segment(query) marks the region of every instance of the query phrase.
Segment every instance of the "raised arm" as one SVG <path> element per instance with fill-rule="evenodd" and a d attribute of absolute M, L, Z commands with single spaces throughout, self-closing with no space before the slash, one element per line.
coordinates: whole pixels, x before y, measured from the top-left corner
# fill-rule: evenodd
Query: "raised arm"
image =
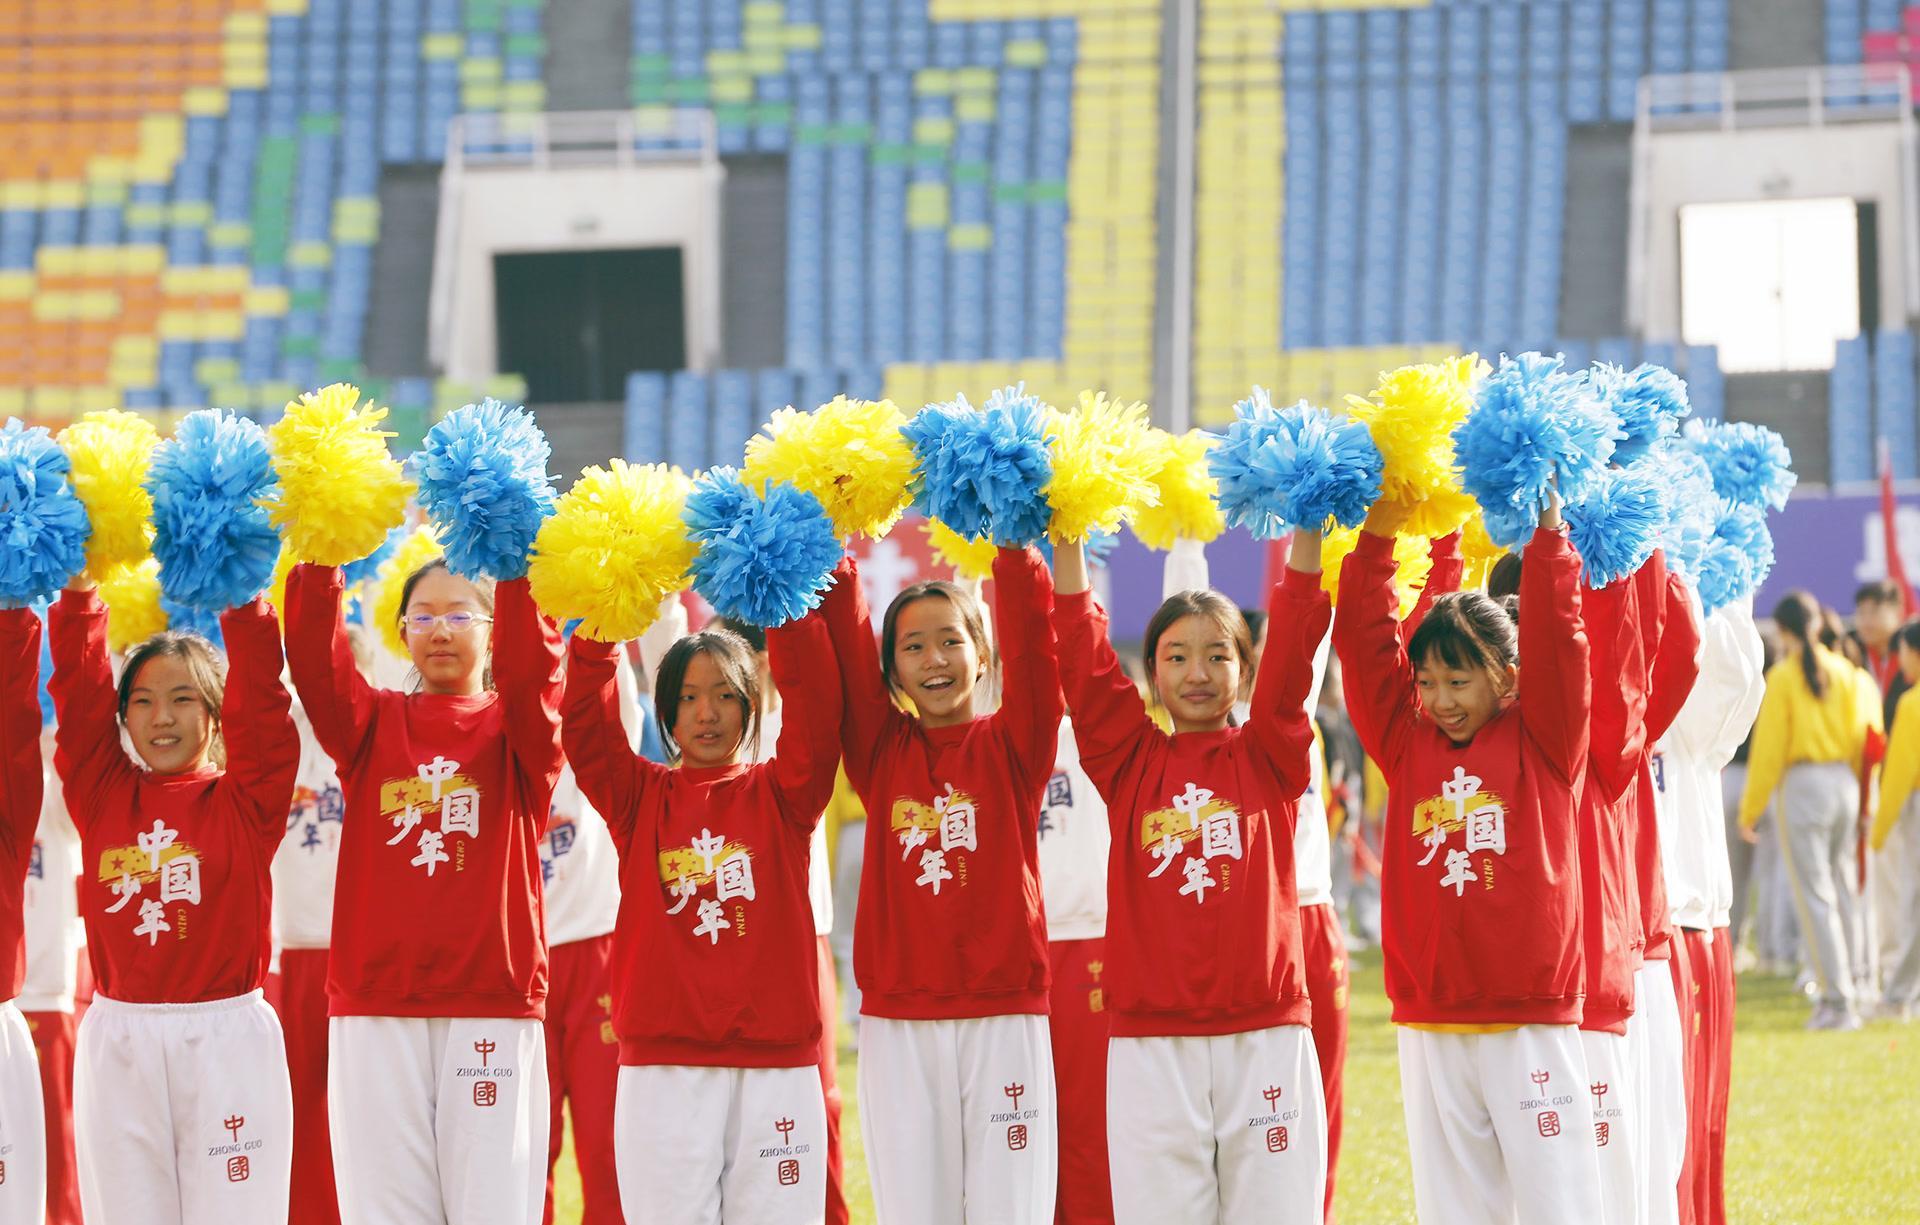
<path fill-rule="evenodd" d="M 667 768 L 645 760 L 633 752 L 621 721 L 617 669 L 626 665 L 619 645 L 592 641 L 576 633 L 568 646 L 562 723 L 565 752 L 584 796 L 608 823 L 616 841 L 624 847 L 632 834 L 644 786 L 663 777 Z"/>
<path fill-rule="evenodd" d="M 1394 537 L 1370 528 L 1361 532 L 1355 547 L 1342 564 L 1339 581 L 1339 598 L 1333 618 L 1333 644 L 1342 664 L 1343 684 L 1349 715 L 1367 753 L 1390 771 L 1420 715 L 1416 697 L 1414 668 L 1408 657 L 1397 614 L 1399 599 L 1395 586 Z"/>
<path fill-rule="evenodd" d="M 1296 530 L 1290 563 L 1281 581 L 1274 584 L 1269 596 L 1267 645 L 1255 680 L 1246 735 L 1265 755 L 1289 796 L 1304 794 L 1312 780 L 1310 756 L 1313 750 L 1313 728 L 1306 704 L 1314 683 L 1315 658 L 1331 617 L 1330 601 L 1320 585 L 1320 533 Z"/>
<path fill-rule="evenodd" d="M 1667 741 L 1716 769 L 1725 763 L 1715 760 L 1730 739 L 1733 752 L 1751 727 L 1754 708 L 1749 701 L 1749 692 L 1757 687 L 1758 673 L 1752 669 L 1742 644 L 1737 620 L 1729 616 L 1730 609 L 1722 609 L 1703 624 L 1698 678 L 1666 734 Z"/>
<path fill-rule="evenodd" d="M 1591 727 L 1588 783 L 1606 803 L 1617 801 L 1634 783 L 1650 740 L 1646 720 L 1650 662 L 1641 614 L 1638 574 L 1582 592 L 1582 611 L 1589 627 L 1591 698 Z"/>
<path fill-rule="evenodd" d="M 376 692 L 357 667 L 341 610 L 343 581 L 340 569 L 303 563 L 293 568 L 287 581 L 286 652 L 289 673 L 319 743 L 341 769 L 358 754 L 372 725 Z"/>
<path fill-rule="evenodd" d="M 545 790 L 551 791 L 564 762 L 561 740 L 560 709 L 563 679 L 562 660 L 565 645 L 558 626 L 536 608 L 526 578 L 500 581 L 496 588 L 492 663 L 495 683 L 503 703 L 506 737 L 521 770 L 532 779 L 544 779 Z"/>
<path fill-rule="evenodd" d="M 44 783 L 40 742 L 39 668 L 42 631 L 40 620 L 29 608 L 0 609 L 0 806 L 0 826 L 14 850 L 30 847 L 43 805 Z"/>
<path fill-rule="evenodd" d="M 996 624 L 1001 652 L 1002 704 L 992 717 L 1004 728 L 1022 756 L 1022 764 L 1030 779 L 1045 781 L 1053 767 L 1059 725 L 1065 710 L 1051 616 L 1055 596 L 1051 578 L 1037 550 L 1001 548 L 994 562 L 997 614 Z"/>
<path fill-rule="evenodd" d="M 264 599 L 257 598 L 244 606 L 226 611 L 220 620 L 230 666 L 221 711 L 221 730 L 227 746 L 226 774 L 220 786 L 235 789 L 255 815 L 260 835 L 275 845 L 284 834 L 300 763 L 301 745 L 298 730 L 290 711 L 291 699 L 281 680 L 283 661 L 280 628 L 274 611 Z"/>
<path fill-rule="evenodd" d="M 796 621 L 767 631 L 769 660 L 778 690 L 783 694 L 786 708 L 772 765 L 776 785 L 782 797 L 783 816 L 809 831 L 816 825 L 833 794 L 840 754 L 841 699 L 840 681 L 824 619 L 816 611 Z"/>
<path fill-rule="evenodd" d="M 1648 742 L 1657 741 L 1671 727 L 1700 677 L 1703 632 L 1686 588 L 1680 577 L 1667 571 L 1663 555 L 1657 550 L 1648 564 L 1653 574 L 1642 589 L 1642 599 L 1660 599 L 1664 609 L 1657 642 L 1650 660 L 1650 684 L 1646 719 Z"/>
<path fill-rule="evenodd" d="M 84 831 L 96 807 L 94 800 L 109 781 L 127 778 L 135 770 L 120 742 L 117 693 L 108 652 L 107 609 L 90 584 L 84 591 L 69 587 L 49 611 L 48 626 L 55 664 L 50 686 L 57 710 L 55 763 L 76 825 Z"/>
<path fill-rule="evenodd" d="M 1556 506 L 1546 513 L 1528 545 L 1523 565 L 1518 630 L 1522 674 L 1518 703 L 1528 733 L 1566 780 L 1578 780 L 1588 753 L 1590 726 L 1590 651 L 1582 616 L 1581 563 L 1560 521 Z"/>
<path fill-rule="evenodd" d="M 882 678 L 868 606 L 853 558 L 845 557 L 835 569 L 833 586 L 825 593 L 820 610 L 832 644 L 840 678 L 842 699 L 841 738 L 845 768 L 856 789 L 864 790 L 871 775 L 874 757 L 892 720 L 901 717 L 892 704 Z"/>
<path fill-rule="evenodd" d="M 1110 642 L 1108 617 L 1087 589 L 1057 597 L 1052 614 L 1063 691 L 1071 713 L 1081 766 L 1109 798 L 1117 780 L 1144 741 L 1165 735 L 1149 716 L 1138 688 L 1126 673 Z"/>
<path fill-rule="evenodd" d="M 1457 531 L 1431 540 L 1429 551 L 1431 565 L 1428 576 L 1416 603 L 1402 625 L 1402 636 L 1410 640 L 1439 596 L 1460 590 L 1464 574 L 1464 558 L 1461 546 L 1462 534 Z"/>

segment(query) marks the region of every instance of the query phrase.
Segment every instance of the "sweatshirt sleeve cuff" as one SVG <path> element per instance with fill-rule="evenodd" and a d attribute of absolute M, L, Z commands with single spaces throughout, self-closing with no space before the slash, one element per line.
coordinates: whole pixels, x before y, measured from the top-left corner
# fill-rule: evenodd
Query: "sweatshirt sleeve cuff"
<path fill-rule="evenodd" d="M 1289 596 L 1306 597 L 1319 593 L 1321 589 L 1322 572 L 1316 571 L 1312 572 L 1297 570 L 1290 566 L 1285 570 L 1280 586 L 1283 593 Z"/>
<path fill-rule="evenodd" d="M 1396 541 L 1394 537 L 1378 535 L 1362 529 L 1358 535 L 1354 553 L 1364 558 L 1377 560 L 1392 559 Z"/>

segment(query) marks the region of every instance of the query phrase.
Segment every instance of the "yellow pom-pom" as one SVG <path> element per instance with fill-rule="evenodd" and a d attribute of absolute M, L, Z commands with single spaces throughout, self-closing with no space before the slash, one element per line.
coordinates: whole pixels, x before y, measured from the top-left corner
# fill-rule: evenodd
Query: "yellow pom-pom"
<path fill-rule="evenodd" d="M 598 641 L 615 642 L 638 637 L 656 617 L 662 598 L 687 586 L 689 569 L 698 551 L 681 518 L 692 483 L 679 469 L 660 465 L 632 466 L 613 458 L 609 468 L 587 467 L 571 490 L 557 500 L 554 514 L 542 525 L 535 540 L 528 575 L 535 600 L 552 617 L 562 620 L 582 619 L 578 632 Z"/>
<path fill-rule="evenodd" d="M 58 440 L 71 461 L 71 483 L 88 513 L 91 529 L 86 552 L 86 564 L 97 576 L 111 566 L 136 563 L 147 554 L 154 536 L 151 498 L 145 487 L 150 456 L 159 439 L 156 430 L 146 419 L 120 410 L 92 411 L 61 432 Z"/>
<path fill-rule="evenodd" d="M 1224 518 L 1215 500 L 1218 486 L 1208 467 L 1207 455 L 1213 444 L 1213 438 L 1198 428 L 1178 437 L 1158 428 L 1153 433 L 1154 453 L 1148 467 L 1158 492 L 1158 503 L 1137 508 L 1132 521 L 1133 534 L 1149 548 L 1168 550 L 1178 538 L 1189 538 L 1205 543 L 1216 539 L 1224 529 Z"/>
<path fill-rule="evenodd" d="M 1399 596 L 1399 615 L 1404 618 L 1418 602 L 1431 570 L 1430 541 L 1423 537 L 1402 535 L 1395 538 L 1394 554 L 1397 565 L 1396 586 Z M 1321 558 L 1322 570 L 1321 585 L 1330 597 L 1337 600 L 1340 572 L 1345 559 L 1357 545 L 1360 528 L 1335 528 L 1324 535 Z"/>
<path fill-rule="evenodd" d="M 284 417 L 265 431 L 280 488 L 266 503 L 270 518 L 296 560 L 341 566 L 372 554 L 404 519 L 406 502 L 414 489 L 389 451 L 385 440 L 395 435 L 375 428 L 387 415 L 387 409 L 359 404 L 359 389 L 341 382 L 307 394 L 288 405 Z"/>
<path fill-rule="evenodd" d="M 1369 397 L 1348 396 L 1352 416 L 1366 424 L 1384 462 L 1381 499 L 1405 506 L 1409 515 L 1403 530 L 1410 535 L 1443 535 L 1457 529 L 1475 510 L 1473 499 L 1460 488 L 1451 435 L 1473 406 L 1475 382 L 1489 369 L 1475 354 L 1431 364 L 1410 365 L 1385 373 Z"/>
<path fill-rule="evenodd" d="M 407 578 L 422 565 L 444 554 L 433 527 L 422 525 L 403 538 L 377 572 L 373 585 L 370 615 L 384 645 L 403 661 L 409 657 L 409 650 L 400 626 L 402 592 Z"/>
<path fill-rule="evenodd" d="M 961 579 L 982 580 L 990 577 L 993 563 L 998 550 L 990 540 L 968 540 L 939 520 L 929 519 L 923 526 L 936 559 L 952 568 Z"/>
<path fill-rule="evenodd" d="M 159 562 L 150 556 L 135 563 L 117 563 L 103 568 L 95 577 L 99 594 L 108 611 L 108 641 L 111 651 L 122 653 L 166 629 L 168 618 L 160 603 Z"/>
<path fill-rule="evenodd" d="M 857 532 L 876 540 L 885 536 L 911 501 L 906 487 L 915 469 L 913 453 L 901 430 L 907 419 L 892 401 L 853 400 L 841 395 L 810 413 L 782 408 L 747 442 L 742 480 L 763 495 L 767 480 L 782 480 L 818 497 L 842 541 Z"/>
<path fill-rule="evenodd" d="M 1144 404 L 1108 401 L 1103 392 L 1082 391 L 1074 411 L 1050 413 L 1053 475 L 1043 492 L 1053 513 L 1048 532 L 1053 541 L 1083 541 L 1093 534 L 1116 532 L 1141 506 L 1158 502 L 1159 491 L 1151 476 L 1157 453 Z"/>
<path fill-rule="evenodd" d="M 1462 586 L 1466 590 L 1484 589 L 1493 565 L 1507 553 L 1493 542 L 1487 532 L 1482 517 L 1477 512 L 1467 520 L 1462 529 L 1461 550 L 1464 564 Z"/>

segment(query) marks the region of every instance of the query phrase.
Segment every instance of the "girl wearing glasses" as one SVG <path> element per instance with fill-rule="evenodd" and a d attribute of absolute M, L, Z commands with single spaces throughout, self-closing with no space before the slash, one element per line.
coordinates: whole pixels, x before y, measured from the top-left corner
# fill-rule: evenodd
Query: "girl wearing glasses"
<path fill-rule="evenodd" d="M 523 1224 L 541 1218 L 549 1121 L 543 1022 L 548 975 L 538 846 L 562 763 L 558 717 L 562 645 L 557 627 L 536 610 L 525 580 L 463 579 L 436 558 L 409 575 L 401 591 L 403 630 L 417 680 L 410 693 L 375 688 L 357 671 L 341 610 L 343 579 L 337 568 L 301 564 L 288 579 L 288 651 L 291 676 L 320 743 L 339 768 L 346 800 L 336 891 L 330 970 L 329 1108 L 342 1221 L 443 1220 L 452 1225 Z"/>

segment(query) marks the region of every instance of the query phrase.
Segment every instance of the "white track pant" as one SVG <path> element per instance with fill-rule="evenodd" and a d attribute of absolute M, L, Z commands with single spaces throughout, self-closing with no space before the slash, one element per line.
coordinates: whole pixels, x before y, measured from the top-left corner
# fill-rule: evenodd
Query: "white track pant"
<path fill-rule="evenodd" d="M 73 1104 L 82 1212 L 90 1225 L 202 1225 L 209 1222 L 284 1223 L 288 1217 L 292 1135 L 292 1102 L 282 1028 L 259 990 L 240 997 L 194 1004 L 131 1004 L 96 995 L 78 1027 Z"/>
<path fill-rule="evenodd" d="M 1285 1026 L 1212 1037 L 1111 1038 L 1108 1059 L 1108 1136 L 1116 1225 L 1180 1222 L 1184 1225 L 1225 1225 L 1253 1221 L 1316 1225 L 1323 1220 L 1327 1142 L 1324 1093 L 1310 1030 L 1304 1026 Z"/>
<path fill-rule="evenodd" d="M 1581 1030 L 1580 1041 L 1586 1064 L 1594 1123 L 1592 1132 L 1601 1183 L 1602 1220 L 1608 1225 L 1644 1225 L 1640 1214 L 1644 1199 L 1643 1176 L 1646 1119 L 1628 1036 Z"/>
<path fill-rule="evenodd" d="M 1683 1037 L 1672 971 L 1667 959 L 1647 960 L 1637 973 L 1635 989 L 1636 1010 L 1628 1025 L 1629 1055 L 1635 1089 L 1632 1104 L 1642 1121 L 1636 1138 L 1640 1161 L 1642 1220 L 1649 1225 L 1677 1225 L 1679 1218 L 1678 1187 L 1686 1152 L 1689 1127 L 1687 1117 L 1688 1091 L 1685 1077 Z M 1677 932 L 1672 948 L 1675 956 L 1687 955 Z"/>
<path fill-rule="evenodd" d="M 543 1215 L 550 1109 L 543 1026 L 538 1019 L 474 1019 L 347 1016 L 329 1020 L 328 1106 L 342 1225 L 537 1225 Z"/>
<path fill-rule="evenodd" d="M 1402 1027 L 1398 1034 L 1402 1084 L 1420 1225 L 1602 1225 L 1602 1200 L 1588 1074 L 1578 1032 L 1573 1026 L 1527 1026 L 1486 1034 L 1440 1033 Z"/>
<path fill-rule="evenodd" d="M 910 1021 L 861 1017 L 858 1093 L 872 1193 L 879 1225 L 959 1225 L 989 1221 L 997 1225 L 1048 1225 L 1054 1218 L 1057 1183 L 1057 1106 L 1047 1017 L 1025 1014 L 956 1020 Z"/>
<path fill-rule="evenodd" d="M 672 1066 L 623 1066 L 619 1069 L 614 1124 L 616 1164 L 623 1213 L 630 1225 L 819 1225 L 825 1218 L 826 1128 L 824 1097 L 817 1065 L 796 1068 L 740 1068 Z"/>
<path fill-rule="evenodd" d="M 1854 1007 L 1854 953 L 1860 941 L 1855 926 L 1858 906 L 1855 867 L 1859 784 L 1850 767 L 1842 763 L 1802 763 L 1789 767 L 1776 794 L 1774 812 L 1779 819 L 1794 907 L 1799 918 L 1804 953 L 1814 977 L 1821 1001 L 1836 1009 Z"/>
<path fill-rule="evenodd" d="M 45 1219 L 45 1116 L 38 1059 L 28 1025 L 15 1002 L 0 1003 L 0 1222 L 24 1222 L 37 1225 Z"/>

